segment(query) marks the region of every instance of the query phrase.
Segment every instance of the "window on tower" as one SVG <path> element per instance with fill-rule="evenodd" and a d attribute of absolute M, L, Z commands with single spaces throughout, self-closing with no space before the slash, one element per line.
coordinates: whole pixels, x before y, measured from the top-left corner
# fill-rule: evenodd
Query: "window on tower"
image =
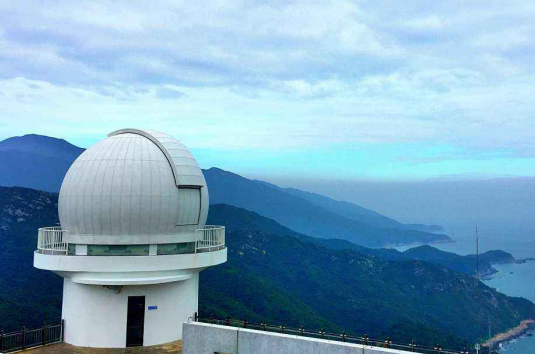
<path fill-rule="evenodd" d="M 179 199 L 179 215 L 178 219 L 177 226 L 193 225 L 197 225 L 199 222 L 201 207 L 201 187 L 179 187 L 178 191 L 179 191 L 178 197 Z"/>

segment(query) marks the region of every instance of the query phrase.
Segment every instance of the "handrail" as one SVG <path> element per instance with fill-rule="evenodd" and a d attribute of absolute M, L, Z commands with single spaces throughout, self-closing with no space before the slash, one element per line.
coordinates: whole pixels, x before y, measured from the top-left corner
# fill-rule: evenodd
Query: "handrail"
<path fill-rule="evenodd" d="M 62 342 L 63 341 L 64 327 L 64 321 L 62 320 L 61 324 L 55 325 L 47 325 L 46 323 L 41 327 L 34 329 L 28 329 L 24 327 L 19 331 L 7 333 L 0 331 L 0 353 L 5 353 L 23 350 L 29 348 Z"/>
<path fill-rule="evenodd" d="M 365 346 L 395 349 L 402 351 L 429 354 L 471 354 L 466 348 L 459 350 L 452 350 L 444 349 L 438 344 L 432 347 L 419 345 L 413 341 L 409 344 L 396 343 L 387 338 L 383 340 L 371 338 L 365 335 L 361 337 L 349 335 L 344 332 L 340 334 L 327 333 L 323 328 L 318 331 L 305 330 L 303 327 L 297 328 L 286 327 L 285 325 L 276 326 L 263 323 L 251 323 L 246 320 L 240 320 L 228 318 L 224 319 L 218 319 L 214 317 L 200 319 L 196 312 L 193 321 L 198 322 L 234 327 L 251 329 L 260 331 L 281 333 L 299 336 L 358 344 Z"/>
<path fill-rule="evenodd" d="M 59 227 L 50 227 L 40 228 L 38 231 L 38 239 L 37 252 L 42 254 L 61 255 L 68 255 L 68 244 L 65 237 L 68 231 L 62 229 Z M 207 225 L 204 228 L 196 230 L 197 237 L 195 244 L 195 253 L 210 252 L 220 250 L 225 248 L 225 226 Z"/>
<path fill-rule="evenodd" d="M 199 235 L 196 242 L 196 253 L 216 251 L 225 248 L 225 226 L 210 225 L 206 225 L 201 229 L 197 229 L 196 232 Z"/>
<path fill-rule="evenodd" d="M 68 244 L 65 240 L 65 236 L 68 232 L 67 230 L 63 230 L 58 226 L 54 227 L 50 227 L 40 228 L 38 231 L 38 239 L 37 252 L 44 254 L 55 254 L 59 255 L 64 254 L 66 255 L 68 251 Z"/>

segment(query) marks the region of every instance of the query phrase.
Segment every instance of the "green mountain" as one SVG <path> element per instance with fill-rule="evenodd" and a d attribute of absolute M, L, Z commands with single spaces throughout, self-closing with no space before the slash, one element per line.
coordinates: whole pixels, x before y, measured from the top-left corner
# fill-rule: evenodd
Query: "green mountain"
<path fill-rule="evenodd" d="M 421 343 L 448 342 L 461 347 L 466 340 L 475 341 L 487 335 L 487 317 L 492 316 L 495 331 L 503 331 L 518 324 L 522 319 L 535 316 L 535 305 L 526 300 L 505 296 L 466 275 L 422 261 L 386 261 L 351 250 L 339 250 L 329 249 L 298 239 L 291 230 L 281 228 L 273 222 L 245 210 L 225 205 L 212 205 L 209 218 L 212 224 L 227 220 L 228 235 L 229 261 L 224 265 L 201 272 L 200 315 L 228 316 L 295 326 L 301 325 L 311 328 L 323 327 L 332 331 L 342 331 L 379 336 L 389 336 L 399 341 L 409 341 L 415 338 Z M 240 227 L 239 220 L 244 220 L 244 228 Z"/>
<path fill-rule="evenodd" d="M 494 331 L 501 331 L 516 325 L 521 319 L 535 316 L 535 306 L 526 300 L 507 297 L 466 275 L 451 271 L 447 268 L 409 259 L 399 252 L 401 261 L 385 261 L 378 257 L 364 254 L 360 251 L 378 252 L 355 245 L 357 250 L 327 248 L 310 242 L 319 240 L 299 234 L 255 213 L 227 205 L 211 205 L 209 223 L 226 224 L 228 232 L 229 261 L 225 265 L 209 269 L 201 274 L 201 311 L 205 314 L 246 318 L 252 321 L 265 321 L 297 326 L 302 325 L 313 328 L 324 327 L 336 331 L 343 330 L 376 335 L 397 335 L 397 341 L 410 340 L 412 330 L 419 328 L 418 337 L 430 343 L 441 337 L 459 344 L 463 341 L 459 337 L 474 341 L 487 335 L 486 319 L 491 316 L 496 327 Z M 337 240 L 321 240 L 329 243 Z"/>
<path fill-rule="evenodd" d="M 474 276 L 477 274 L 477 259 L 475 255 L 461 256 L 454 253 L 442 251 L 429 246 L 420 246 L 403 252 L 404 255 L 410 258 L 425 261 L 443 266 L 459 272 Z M 491 252 L 494 251 L 490 251 L 481 255 L 480 254 L 479 265 L 480 276 L 487 276 L 497 272 L 488 260 L 495 259 L 494 264 L 498 263 L 499 258 L 493 258 Z M 514 259 L 511 254 L 501 251 L 509 256 Z"/>
<path fill-rule="evenodd" d="M 58 223 L 57 208 L 57 194 L 48 193 L 24 188 L 10 188 L 0 187 L 0 329 L 5 331 L 20 330 L 23 325 L 29 327 L 36 327 L 41 325 L 45 322 L 52 323 L 59 323 L 62 297 L 62 279 L 53 273 L 35 269 L 33 265 L 33 254 L 37 244 L 37 228 L 45 226 L 52 226 Z"/>
<path fill-rule="evenodd" d="M 311 329 L 324 328 L 328 331 L 370 335 L 374 337 L 391 337 L 395 341 L 409 341 L 413 339 L 422 344 L 442 343 L 444 347 L 461 347 L 486 336 L 486 318 L 492 316 L 494 332 L 503 331 L 518 324 L 521 319 L 535 317 L 535 305 L 526 300 L 505 296 L 465 275 L 426 262 L 410 260 L 389 261 L 348 249 L 332 249 L 305 241 L 306 237 L 255 213 L 228 205 L 212 205 L 208 222 L 227 225 L 228 262 L 223 265 L 207 269 L 201 273 L 200 292 L 200 314 L 206 316 L 213 314 L 220 317 L 246 318 L 251 321 L 296 326 L 302 325 Z M 57 224 L 57 195 L 23 188 L 0 188 L 0 295 L 0 327 L 7 331 L 19 328 L 23 325 L 34 327 L 45 321 L 50 323 L 59 321 L 62 288 L 60 277 L 32 267 L 32 258 L 36 243 L 37 228 Z"/>

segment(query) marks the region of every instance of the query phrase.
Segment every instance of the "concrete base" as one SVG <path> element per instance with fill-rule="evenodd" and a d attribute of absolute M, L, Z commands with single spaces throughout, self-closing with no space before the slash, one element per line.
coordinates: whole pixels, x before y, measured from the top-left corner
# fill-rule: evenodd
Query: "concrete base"
<path fill-rule="evenodd" d="M 182 339 L 182 324 L 198 310 L 198 272 L 194 272 L 188 280 L 152 285 L 123 286 L 119 293 L 101 285 L 89 285 L 76 283 L 67 278 L 64 279 L 64 285 L 62 317 L 65 321 L 65 342 L 77 346 L 103 348 L 124 348 L 126 344 L 128 297 L 133 296 L 145 296 L 144 346 L 157 345 Z"/>
<path fill-rule="evenodd" d="M 355 344 L 276 333 L 201 323 L 184 323 L 183 354 L 212 354 L 216 353 L 227 354 L 313 354 L 389 354 L 408 354 L 412 352 L 366 346 Z"/>

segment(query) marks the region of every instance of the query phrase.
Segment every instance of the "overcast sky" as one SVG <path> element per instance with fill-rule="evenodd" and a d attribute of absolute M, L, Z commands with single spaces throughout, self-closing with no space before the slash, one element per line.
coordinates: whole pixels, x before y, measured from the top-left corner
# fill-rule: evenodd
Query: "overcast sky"
<path fill-rule="evenodd" d="M 414 180 L 447 176 L 535 176 L 535 2 L 514 0 L 430 1 L 236 1 L 0 1 L 0 139 L 34 132 L 66 139 L 85 148 L 115 129 L 126 127 L 150 128 L 170 133 L 190 147 L 203 167 L 217 166 L 247 175 L 282 177 L 286 175 L 331 179 Z"/>

